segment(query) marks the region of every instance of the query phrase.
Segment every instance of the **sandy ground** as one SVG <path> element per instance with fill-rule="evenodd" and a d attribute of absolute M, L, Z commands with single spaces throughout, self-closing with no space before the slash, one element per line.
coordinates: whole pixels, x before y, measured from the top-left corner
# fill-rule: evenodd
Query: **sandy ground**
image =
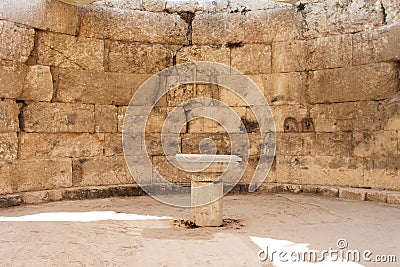
<path fill-rule="evenodd" d="M 361 262 L 359 266 L 400 266 L 400 207 L 386 204 L 325 198 L 308 195 L 281 194 L 273 195 L 253 195 L 228 196 L 224 198 L 224 218 L 239 220 L 224 227 L 188 229 L 182 226 L 174 226 L 171 220 L 117 221 L 113 220 L 86 222 L 0 222 L 0 266 L 280 266 L 278 262 L 260 262 L 256 254 L 260 249 L 250 238 L 251 236 L 290 241 L 296 243 L 307 243 L 309 248 L 319 250 L 337 248 L 337 239 L 344 238 L 348 243 L 348 249 L 363 251 L 370 250 L 375 255 L 397 255 L 397 263 L 388 263 L 382 264 Z M 0 217 L 12 217 L 38 213 L 59 212 L 114 211 L 123 213 L 160 216 L 170 216 L 177 219 L 189 219 L 190 210 L 167 206 L 156 201 L 149 197 L 133 197 L 61 202 L 19 207 L 0 210 Z M 318 264 L 313 264 L 309 266 L 329 266 Z"/>

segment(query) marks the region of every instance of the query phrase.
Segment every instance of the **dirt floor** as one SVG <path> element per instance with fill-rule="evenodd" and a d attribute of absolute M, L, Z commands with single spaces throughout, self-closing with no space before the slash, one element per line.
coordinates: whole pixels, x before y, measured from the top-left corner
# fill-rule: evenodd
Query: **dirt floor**
<path fill-rule="evenodd" d="M 400 266 L 400 206 L 368 202 L 362 202 L 305 195 L 286 194 L 268 195 L 230 195 L 224 198 L 224 216 L 226 223 L 225 227 L 189 229 L 183 222 L 173 221 L 189 219 L 190 210 L 163 205 L 149 197 L 116 198 L 62 202 L 18 207 L 0 210 L 0 248 L 0 266 L 261 266 L 333 266 L 332 262 L 304 263 L 296 265 L 285 257 L 271 261 L 260 262 L 257 255 L 261 248 L 255 243 L 268 245 L 269 252 L 282 250 L 282 245 L 295 250 L 302 247 L 320 251 L 332 249 L 338 249 L 337 244 L 338 239 L 344 239 L 348 246 L 342 250 L 372 251 L 369 258 L 374 260 L 377 255 L 395 255 L 398 263 L 368 263 L 362 260 L 358 263 L 346 262 L 336 262 L 335 266 Z M 76 217 L 89 211 L 114 211 L 118 213 L 172 217 L 174 219 L 144 220 L 128 219 L 116 220 L 97 220 L 86 222 L 74 221 Z M 72 212 L 62 214 L 64 219 L 56 219 L 58 212 Z M 47 218 L 36 217 L 41 213 L 47 213 Z M 18 222 L 4 220 L 27 220 Z M 25 215 L 35 216 L 13 218 Z"/>

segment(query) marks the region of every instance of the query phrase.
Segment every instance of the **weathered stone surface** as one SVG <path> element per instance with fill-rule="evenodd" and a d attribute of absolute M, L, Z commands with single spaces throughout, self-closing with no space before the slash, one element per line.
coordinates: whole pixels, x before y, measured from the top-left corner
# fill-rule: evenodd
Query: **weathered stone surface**
<path fill-rule="evenodd" d="M 301 14 L 296 12 L 291 8 L 285 8 L 283 9 L 255 11 L 243 13 L 231 13 L 227 14 L 223 13 L 211 14 L 206 13 L 196 15 L 192 24 L 192 39 L 194 44 L 211 44 L 242 43 L 266 43 L 289 40 L 292 40 L 299 37 L 301 26 Z"/>
<path fill-rule="evenodd" d="M 0 160 L 11 161 L 16 159 L 17 158 L 18 146 L 18 138 L 16 133 L 0 133 Z"/>
<path fill-rule="evenodd" d="M 38 44 L 37 51 L 39 64 L 48 65 L 64 68 L 88 69 L 101 70 L 103 69 L 104 49 L 104 44 L 102 40 L 99 40 L 90 38 L 78 37 L 53 33 L 41 32 L 38 35 Z"/>
<path fill-rule="evenodd" d="M 398 89 L 399 83 L 397 67 L 395 63 L 379 63 L 374 64 L 334 69 L 329 69 L 309 72 L 307 76 L 307 84 L 306 95 L 308 103 L 340 102 L 368 100 L 381 100 L 393 95 Z"/>
<path fill-rule="evenodd" d="M 114 72 L 133 73 L 137 73 L 144 74 L 142 73 L 152 74 L 156 73 L 168 67 L 172 66 L 173 62 L 173 56 L 175 53 L 173 47 L 168 47 L 158 44 L 142 44 L 119 42 L 111 42 L 109 46 L 108 65 L 109 70 Z"/>
<path fill-rule="evenodd" d="M 221 0 L 217 1 L 209 0 L 196 1 L 186 0 L 167 0 L 166 5 L 166 10 L 169 12 L 178 12 L 176 13 L 183 12 L 221 12 L 225 10 L 228 6 L 228 0 Z"/>
<path fill-rule="evenodd" d="M 286 72 L 323 69 L 328 68 L 333 68 L 349 66 L 352 62 L 352 39 L 351 35 L 337 35 L 333 36 L 325 37 L 308 40 L 298 40 L 286 42 L 277 42 L 272 44 L 273 59 L 272 64 L 273 72 Z"/>
<path fill-rule="evenodd" d="M 94 3 L 92 4 L 99 5 L 104 5 L 108 7 L 118 8 L 121 9 L 127 9 L 138 10 L 142 9 L 142 5 L 141 0 L 102 0 Z"/>
<path fill-rule="evenodd" d="M 397 131 L 377 131 L 373 132 L 366 131 L 362 132 L 354 132 L 353 137 L 354 155 L 360 157 L 371 157 L 380 156 L 384 157 L 389 156 L 393 157 L 394 156 L 399 155 L 397 144 L 398 142 L 397 135 Z"/>
<path fill-rule="evenodd" d="M 390 131 L 392 130 L 393 131 L 400 130 L 400 92 L 395 95 L 389 100 L 391 101 L 385 101 L 383 104 L 383 124 L 384 130 Z"/>
<path fill-rule="evenodd" d="M 148 43 L 188 44 L 187 33 L 188 24 L 178 15 L 165 13 L 152 13 L 144 11 L 128 10 L 118 10 L 111 8 L 103 8 L 91 6 L 87 6 L 82 9 L 82 14 L 80 31 L 80 35 L 84 37 L 92 37 L 102 39 L 121 40 Z"/>
<path fill-rule="evenodd" d="M 339 133 L 278 133 L 276 136 L 277 144 L 276 151 L 276 155 L 307 156 L 307 155 L 318 156 L 351 156 L 352 148 L 352 135 L 348 132 L 341 132 Z"/>
<path fill-rule="evenodd" d="M 231 12 L 243 12 L 248 11 L 261 10 L 277 8 L 281 7 L 282 8 L 287 7 L 288 5 L 284 3 L 279 3 L 275 1 L 268 0 L 264 1 L 254 0 L 230 0 L 229 3 L 229 9 L 227 9 Z"/>
<path fill-rule="evenodd" d="M 0 98 L 13 98 L 15 99 L 21 95 L 24 86 L 24 82 L 28 69 L 29 68 L 25 65 L 7 61 L 0 61 Z"/>
<path fill-rule="evenodd" d="M 399 206 L 400 202 L 400 194 L 398 193 L 394 193 L 392 194 L 388 194 L 387 199 L 387 203 L 392 204 L 398 204 Z"/>
<path fill-rule="evenodd" d="M 146 149 L 146 153 L 150 156 L 164 156 L 162 155 L 174 156 L 179 153 L 182 153 L 182 148 L 181 150 L 182 144 L 181 137 L 173 134 L 163 134 L 164 142 L 161 139 L 161 134 L 157 133 L 149 133 L 151 134 L 146 134 L 145 139 Z"/>
<path fill-rule="evenodd" d="M 24 203 L 24 202 L 21 196 L 16 194 L 14 195 L 10 195 L 0 196 L 0 208 L 7 208 L 12 207 L 19 206 Z"/>
<path fill-rule="evenodd" d="M 86 133 L 82 134 L 56 133 L 58 134 L 36 133 L 20 133 L 20 158 L 22 159 L 43 158 L 41 159 L 66 157 L 70 158 L 83 157 L 90 157 L 102 155 L 103 151 L 103 146 L 102 137 L 97 134 L 90 134 Z"/>
<path fill-rule="evenodd" d="M 301 121 L 308 116 L 308 112 L 306 106 L 296 105 L 283 105 L 281 106 L 271 106 L 272 116 L 273 114 L 276 130 L 276 132 L 293 132 L 291 131 L 297 132 L 302 131 Z M 248 118 L 249 121 L 256 121 L 254 120 Z"/>
<path fill-rule="evenodd" d="M 329 197 L 339 197 L 339 189 L 331 187 L 322 186 L 318 186 L 317 190 L 317 194 L 318 194 Z"/>
<path fill-rule="evenodd" d="M 362 160 L 356 158 L 337 156 L 277 156 L 276 159 L 277 182 L 286 183 L 325 185 L 330 185 L 349 186 L 360 187 L 364 186 L 362 165 L 363 166 Z"/>
<path fill-rule="evenodd" d="M 334 34 L 358 32 L 364 30 L 370 29 L 374 27 L 382 25 L 383 21 L 383 14 L 380 1 L 368 1 L 364 0 L 356 1 L 346 0 L 339 3 L 336 1 L 312 1 L 311 3 L 307 3 L 303 12 L 307 28 L 304 34 L 307 37 L 316 37 Z"/>
<path fill-rule="evenodd" d="M 53 96 L 53 85 L 52 76 L 50 71 L 50 67 L 44 66 L 36 65 L 34 66 L 30 66 L 27 74 L 25 78 L 25 81 L 22 93 L 18 98 L 22 100 L 45 101 L 50 101 Z"/>
<path fill-rule="evenodd" d="M 184 46 L 178 50 L 176 56 L 176 61 L 178 65 L 185 62 L 200 61 L 208 61 L 222 63 L 230 66 L 230 49 L 225 46 L 218 47 L 208 46 L 200 46 L 195 45 L 191 46 Z"/>
<path fill-rule="evenodd" d="M 194 90 L 194 84 L 185 84 L 171 90 L 166 93 L 166 102 L 169 107 L 174 107 L 179 105 L 191 99 L 202 97 L 212 98 L 219 99 L 219 88 L 217 85 L 209 84 L 196 84 L 196 93 Z"/>
<path fill-rule="evenodd" d="M 34 36 L 35 32 L 33 29 L 27 28 L 23 26 L 19 26 L 9 22 L 4 21 L 0 21 L 0 59 L 2 59 L 20 62 L 26 62 L 28 59 L 30 54 L 33 49 L 34 45 Z M 2 3 L 6 3 L 8 1 L 1 1 L 0 4 L 0 8 Z"/>
<path fill-rule="evenodd" d="M 245 45 L 237 47 L 231 49 L 231 64 L 232 68 L 236 69 L 246 74 L 260 74 L 271 73 L 271 46 L 262 44 L 245 44 Z M 257 64 L 254 63 L 257 62 Z"/>
<path fill-rule="evenodd" d="M 366 200 L 369 201 L 381 202 L 386 203 L 387 201 L 387 197 L 388 193 L 387 191 L 369 190 L 368 190 L 366 194 Z"/>
<path fill-rule="evenodd" d="M 95 131 L 98 132 L 102 133 L 107 132 L 113 132 L 111 133 L 117 132 L 118 126 L 118 109 L 116 106 L 112 105 L 95 105 Z"/>
<path fill-rule="evenodd" d="M 149 116 L 146 122 L 146 133 L 162 133 L 160 132 L 169 133 L 180 133 L 182 128 L 185 126 L 186 121 L 185 112 L 182 107 L 177 107 L 175 111 L 182 124 L 178 124 L 174 121 L 171 120 L 172 123 L 170 127 L 166 128 L 163 127 L 167 117 L 169 113 L 171 113 L 175 108 L 171 107 L 154 107 Z M 185 130 L 183 128 L 183 133 Z"/>
<path fill-rule="evenodd" d="M 187 154 L 197 154 L 201 153 L 200 148 L 201 141 L 205 139 L 207 140 L 210 139 L 214 142 L 216 150 L 215 153 L 218 154 L 223 154 L 227 155 L 231 154 L 231 142 L 228 134 L 225 133 L 221 134 L 202 133 L 200 134 L 184 134 L 182 137 L 182 143 L 181 145 L 182 149 L 182 153 Z"/>
<path fill-rule="evenodd" d="M 22 113 L 23 118 L 22 125 L 22 129 L 27 132 L 46 132 L 51 133 L 74 132 L 94 132 L 95 128 L 94 119 L 94 105 L 76 104 L 55 103 L 35 102 L 23 108 Z"/>
<path fill-rule="evenodd" d="M 310 111 L 310 116 L 313 121 L 314 127 L 316 132 L 325 132 L 348 131 L 355 131 L 370 130 L 372 131 L 381 129 L 380 113 L 377 102 L 351 102 L 347 103 L 325 104 L 315 105 Z"/>
<path fill-rule="evenodd" d="M 396 23 L 399 21 L 400 17 L 400 11 L 398 7 L 400 6 L 400 4 L 399 0 L 382 0 L 381 2 L 382 4 L 383 9 L 384 8 L 386 16 L 385 19 L 386 23 L 390 24 L 392 23 Z"/>
<path fill-rule="evenodd" d="M 165 10 L 166 6 L 166 4 L 167 0 L 142 0 L 143 9 L 147 11 L 154 12 L 160 12 Z"/>
<path fill-rule="evenodd" d="M 262 78 L 264 93 L 266 99 L 269 105 L 286 105 L 301 104 L 303 99 L 302 94 L 302 87 L 303 81 L 300 73 L 296 73 L 279 73 L 263 75 Z"/>
<path fill-rule="evenodd" d="M 146 74 L 129 74 L 113 73 L 94 71 L 85 71 L 69 69 L 59 69 L 58 76 L 58 85 L 55 98 L 57 101 L 64 102 L 77 102 L 99 104 L 128 105 L 135 92 L 148 77 L 150 76 Z"/>
<path fill-rule="evenodd" d="M 121 106 L 119 107 L 118 108 L 118 116 L 117 114 L 118 120 L 118 132 L 122 132 L 124 121 L 125 115 L 127 108 L 126 106 Z"/>
<path fill-rule="evenodd" d="M 392 157 L 387 156 L 385 157 L 380 157 L 366 158 L 364 161 L 365 167 L 364 174 L 364 178 L 366 186 L 382 189 L 396 190 L 400 190 L 400 162 L 398 156 Z"/>
<path fill-rule="evenodd" d="M 11 175 L 11 163 L 2 161 L 0 161 L 0 195 L 3 194 L 11 193 L 13 192 L 12 188 Z M 1 200 L 0 202 L 1 204 Z"/>
<path fill-rule="evenodd" d="M 123 153 L 122 134 L 118 133 L 113 134 L 109 133 L 106 133 L 104 137 L 104 150 L 105 156 L 109 157 L 110 156 L 119 156 L 123 155 Z"/>
<path fill-rule="evenodd" d="M 18 160 L 13 162 L 11 172 L 13 192 L 29 191 L 33 191 L 51 189 L 68 187 L 72 187 L 72 168 L 71 159 L 61 159 L 53 160 L 46 159 L 42 160 Z"/>
<path fill-rule="evenodd" d="M 11 100 L 0 100 L 0 132 L 14 132 L 18 131 L 19 127 L 19 122 L 18 118 L 19 110 L 18 104 L 15 101 Z"/>
<path fill-rule="evenodd" d="M 115 156 L 113 157 L 107 157 L 85 158 L 77 159 L 73 160 L 73 185 L 76 186 L 105 185 L 130 184 L 136 182 L 130 174 L 123 156 Z"/>
<path fill-rule="evenodd" d="M 364 189 L 348 188 L 339 188 L 339 197 L 348 199 L 364 201 L 366 198 L 366 192 Z"/>
<path fill-rule="evenodd" d="M 397 24 L 383 27 L 375 31 L 363 32 L 358 33 L 353 36 L 353 64 L 358 65 L 362 64 L 366 64 L 385 61 L 393 61 L 400 60 L 400 24 Z"/>
<path fill-rule="evenodd" d="M 57 0 L 28 0 L 10 1 L 2 0 L 0 3 L 0 19 L 3 19 L 26 25 L 43 30 L 64 33 L 74 35 L 78 27 L 79 20 L 78 15 L 78 8 L 67 4 Z"/>

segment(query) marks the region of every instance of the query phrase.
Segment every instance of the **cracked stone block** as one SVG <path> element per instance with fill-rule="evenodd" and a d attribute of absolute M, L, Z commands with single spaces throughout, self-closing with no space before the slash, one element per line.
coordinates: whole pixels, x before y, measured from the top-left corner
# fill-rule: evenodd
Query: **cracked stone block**
<path fill-rule="evenodd" d="M 387 201 L 388 192 L 375 190 L 368 190 L 366 196 L 366 200 L 368 201 L 372 201 L 386 203 Z"/>
<path fill-rule="evenodd" d="M 57 133 L 53 134 L 43 133 L 23 133 L 20 134 L 20 146 L 19 150 L 21 159 L 44 158 L 62 158 L 91 157 L 103 155 L 103 145 L 102 138 L 98 134 L 78 133 Z"/>
<path fill-rule="evenodd" d="M 64 68 L 69 68 L 99 70 L 103 70 L 104 48 L 104 42 L 105 41 L 91 38 L 78 37 L 48 32 L 38 32 L 38 43 L 37 47 L 38 63 L 40 64 Z"/>
<path fill-rule="evenodd" d="M 331 187 L 319 186 L 318 185 L 317 192 L 317 193 L 323 196 L 332 197 L 339 197 L 339 189 Z"/>
<path fill-rule="evenodd" d="M 9 61 L 25 62 L 27 61 L 34 47 L 34 37 L 35 33 L 34 29 L 29 28 L 22 26 L 9 22 L 0 20 L 0 59 L 11 60 Z M 7 1 L 0 2 L 0 7 L 1 7 L 1 3 L 6 3 Z"/>
<path fill-rule="evenodd" d="M 0 133 L 0 160 L 9 161 L 15 160 L 17 158 L 18 148 L 18 140 L 17 133 Z"/>
<path fill-rule="evenodd" d="M 0 19 L 4 19 L 10 21 L 25 25 L 42 30 L 63 33 L 73 35 L 75 35 L 78 27 L 79 21 L 78 8 L 67 4 L 57 0 L 20 0 L 16 1 L 0 1 Z"/>
<path fill-rule="evenodd" d="M 400 194 L 396 193 L 392 194 L 388 194 L 387 197 L 387 203 L 391 204 L 395 204 L 400 205 Z"/>
<path fill-rule="evenodd" d="M 74 132 L 94 132 L 95 128 L 94 117 L 94 106 L 90 105 L 75 103 L 56 103 L 34 102 L 23 108 L 22 113 L 23 120 L 22 121 L 22 129 L 26 132 L 44 132 L 51 133 Z"/>
<path fill-rule="evenodd" d="M 7 100 L 0 100 L 0 133 L 3 132 L 17 132 L 19 129 L 19 121 L 18 117 L 19 111 L 19 107 L 17 103 L 15 101 L 6 99 Z"/>
<path fill-rule="evenodd" d="M 366 198 L 366 192 L 364 189 L 346 188 L 339 188 L 339 198 L 343 198 L 355 200 L 359 200 L 364 201 Z"/>

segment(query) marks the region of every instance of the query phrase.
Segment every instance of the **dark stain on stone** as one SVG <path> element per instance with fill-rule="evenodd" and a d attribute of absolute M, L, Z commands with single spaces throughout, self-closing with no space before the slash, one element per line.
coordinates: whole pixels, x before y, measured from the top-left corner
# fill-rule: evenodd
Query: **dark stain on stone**
<path fill-rule="evenodd" d="M 298 123 L 296 119 L 292 117 L 287 117 L 284 122 L 284 132 L 298 132 Z"/>

